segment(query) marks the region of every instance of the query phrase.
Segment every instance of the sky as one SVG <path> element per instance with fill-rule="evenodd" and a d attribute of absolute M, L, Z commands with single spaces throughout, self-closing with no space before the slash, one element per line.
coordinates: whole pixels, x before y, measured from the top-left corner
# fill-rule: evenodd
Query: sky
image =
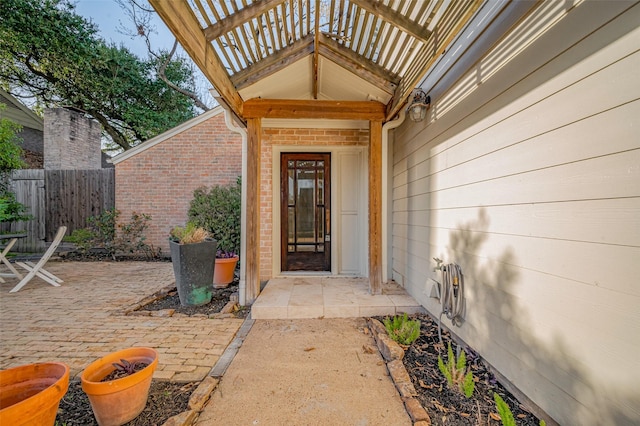
<path fill-rule="evenodd" d="M 100 36 L 108 42 L 113 42 L 119 45 L 123 44 L 133 53 L 143 58 L 147 57 L 147 47 L 142 37 L 133 37 L 122 34 L 119 28 L 123 27 L 133 28 L 133 24 L 126 13 L 115 0 L 74 0 L 75 12 L 93 23 L 98 27 Z M 155 28 L 155 33 L 150 38 L 152 42 L 152 49 L 157 50 L 164 49 L 169 50 L 173 45 L 174 37 L 159 17 L 154 14 L 152 24 Z M 203 93 L 201 96 L 206 104 L 211 105 L 215 102 L 204 89 L 209 89 L 211 86 L 195 65 L 197 84 Z M 188 57 L 184 51 L 179 47 L 178 53 L 183 56 Z M 147 6 L 152 9 L 145 0 L 139 0 Z"/>

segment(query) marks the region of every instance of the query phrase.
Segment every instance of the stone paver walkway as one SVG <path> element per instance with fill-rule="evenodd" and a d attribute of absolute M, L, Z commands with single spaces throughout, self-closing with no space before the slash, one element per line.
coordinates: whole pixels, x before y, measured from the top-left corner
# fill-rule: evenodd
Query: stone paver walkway
<path fill-rule="evenodd" d="M 69 365 L 72 377 L 77 376 L 92 361 L 111 352 L 133 346 L 149 346 L 159 351 L 159 365 L 154 378 L 179 382 L 198 381 L 205 378 L 234 337 L 244 320 L 235 318 L 215 319 L 177 315 L 170 317 L 126 316 L 124 309 L 174 282 L 171 262 L 48 262 L 47 270 L 65 280 L 61 287 L 54 287 L 36 277 L 19 292 L 10 294 L 9 290 L 17 283 L 17 279 L 7 279 L 0 287 L 0 370 L 33 362 L 58 361 Z"/>

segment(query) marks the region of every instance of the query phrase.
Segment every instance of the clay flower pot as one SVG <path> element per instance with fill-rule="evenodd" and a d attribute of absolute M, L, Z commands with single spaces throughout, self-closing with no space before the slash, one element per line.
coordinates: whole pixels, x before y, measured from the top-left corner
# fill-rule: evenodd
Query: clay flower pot
<path fill-rule="evenodd" d="M 227 258 L 216 258 L 215 263 L 213 279 L 214 287 L 217 288 L 222 288 L 226 287 L 233 281 L 234 277 L 234 273 L 239 257 L 237 256 Z"/>
<path fill-rule="evenodd" d="M 82 389 L 88 395 L 94 415 L 100 426 L 120 426 L 132 420 L 142 412 L 146 405 L 152 378 L 158 362 L 158 354 L 153 348 L 136 347 L 123 350 L 109 354 L 91 363 L 81 374 Z M 121 359 L 131 362 L 141 362 L 149 364 L 146 368 L 128 376 L 109 381 L 100 381 L 115 370 L 113 363 L 120 363 Z"/>
<path fill-rule="evenodd" d="M 61 363 L 35 363 L 0 371 L 0 425 L 10 425 L 14 426 L 27 425 L 54 425 L 58 407 L 60 401 L 67 391 L 69 382 L 69 367 Z"/>

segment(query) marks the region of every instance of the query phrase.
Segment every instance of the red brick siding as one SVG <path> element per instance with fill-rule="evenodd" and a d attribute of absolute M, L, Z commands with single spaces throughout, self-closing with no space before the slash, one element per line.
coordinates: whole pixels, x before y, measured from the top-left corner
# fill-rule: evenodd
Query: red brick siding
<path fill-rule="evenodd" d="M 273 197 L 273 145 L 291 145 L 291 151 L 295 151 L 295 146 L 316 146 L 320 147 L 352 146 L 356 145 L 369 146 L 369 130 L 349 129 L 293 129 L 265 128 L 262 134 L 261 171 L 260 224 L 260 280 L 266 280 L 272 277 L 273 248 L 273 238 L 279 238 L 279 236 L 273 236 L 273 213 L 272 209 Z"/>
<path fill-rule="evenodd" d="M 235 182 L 241 174 L 241 136 L 227 129 L 223 114 L 219 114 L 125 160 L 116 165 L 116 208 L 121 211 L 121 219 L 128 220 L 133 211 L 151 215 L 152 219 L 146 234 L 148 243 L 162 249 L 163 255 L 169 255 L 168 237 L 171 227 L 186 223 L 188 207 L 195 189 L 202 186 L 225 185 Z"/>

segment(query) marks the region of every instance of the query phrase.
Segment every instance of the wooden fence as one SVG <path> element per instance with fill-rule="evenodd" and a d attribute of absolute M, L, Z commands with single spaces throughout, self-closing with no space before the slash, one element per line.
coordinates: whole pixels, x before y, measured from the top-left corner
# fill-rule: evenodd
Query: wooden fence
<path fill-rule="evenodd" d="M 19 240 L 14 249 L 18 252 L 39 252 L 45 249 L 47 241 L 52 241 L 59 226 L 66 225 L 68 236 L 76 229 L 87 227 L 89 218 L 115 206 L 115 168 L 107 169 L 81 170 L 17 170 L 12 173 L 12 187 L 18 201 L 26 205 L 34 218 L 30 221 L 11 224 L 10 230 L 5 224 L 3 230 L 26 231 L 27 237 Z"/>

